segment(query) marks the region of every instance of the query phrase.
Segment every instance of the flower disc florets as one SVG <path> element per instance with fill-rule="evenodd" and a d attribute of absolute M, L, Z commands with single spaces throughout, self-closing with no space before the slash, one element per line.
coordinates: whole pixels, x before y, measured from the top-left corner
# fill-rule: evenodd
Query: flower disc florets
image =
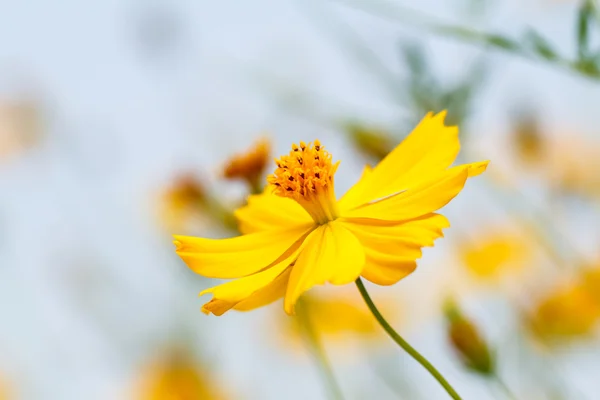
<path fill-rule="evenodd" d="M 333 164 L 331 154 L 325 150 L 317 139 L 312 143 L 305 143 L 301 141 L 299 145 L 293 144 L 289 155 L 285 155 L 276 160 L 277 167 L 274 173 L 268 177 L 268 182 L 273 187 L 273 191 L 277 196 L 292 198 L 302 205 L 313 217 L 317 223 L 323 223 L 335 219 L 336 215 L 334 188 L 334 176 L 340 161 Z"/>

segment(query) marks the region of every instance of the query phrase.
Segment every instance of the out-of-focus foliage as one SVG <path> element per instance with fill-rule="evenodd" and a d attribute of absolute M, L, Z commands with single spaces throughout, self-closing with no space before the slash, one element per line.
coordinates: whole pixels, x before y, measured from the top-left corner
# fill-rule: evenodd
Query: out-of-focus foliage
<path fill-rule="evenodd" d="M 491 33 L 479 31 L 466 26 L 455 25 L 438 22 L 427 16 L 393 3 L 379 0 L 372 2 L 368 2 L 360 0 L 337 0 L 383 18 L 419 26 L 439 35 L 453 37 L 460 40 L 487 46 L 518 56 L 555 65 L 590 78 L 600 80 L 600 49 L 591 50 L 591 32 L 600 28 L 600 19 L 598 9 L 595 0 L 582 0 L 576 20 L 576 31 L 574 38 L 576 52 L 574 56 L 561 55 L 542 34 L 530 28 L 524 31 L 521 37 L 513 37 L 498 33 Z"/>
<path fill-rule="evenodd" d="M 466 67 L 460 79 L 455 83 L 447 85 L 436 78 L 436 74 L 431 68 L 432 63 L 424 49 L 423 45 L 419 43 L 411 43 L 401 47 L 402 59 L 408 71 L 408 75 L 405 81 L 406 88 L 412 115 L 423 115 L 431 111 L 437 112 L 447 110 L 448 114 L 447 123 L 451 125 L 462 125 L 468 117 L 476 92 L 482 84 L 485 77 L 485 69 L 483 64 L 477 63 Z"/>

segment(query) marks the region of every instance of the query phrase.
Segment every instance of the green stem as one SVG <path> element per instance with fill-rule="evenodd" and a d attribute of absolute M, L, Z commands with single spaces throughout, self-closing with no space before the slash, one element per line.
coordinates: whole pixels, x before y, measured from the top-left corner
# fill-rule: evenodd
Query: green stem
<path fill-rule="evenodd" d="M 455 390 L 435 367 L 430 362 L 408 343 L 395 331 L 378 310 L 367 291 L 361 279 L 359 277 L 355 282 L 358 289 L 368 307 L 378 322 L 393 340 L 404 350 L 419 363 L 434 377 L 453 399 L 457 400 L 461 400 L 461 398 Z"/>
<path fill-rule="evenodd" d="M 518 40 L 505 37 L 497 34 L 478 31 L 465 26 L 446 24 L 416 10 L 396 4 L 392 2 L 355 0 L 333 0 L 345 5 L 388 20 L 402 23 L 426 30 L 439 36 L 455 38 L 464 42 L 489 46 L 497 50 L 509 53 L 529 60 L 548 63 L 593 80 L 600 80 L 600 74 L 597 70 L 587 71 L 578 67 L 577 60 L 571 60 L 557 54 L 552 58 L 539 56 L 519 45 Z"/>
<path fill-rule="evenodd" d="M 310 320 L 309 313 L 305 303 L 304 305 L 301 300 L 296 304 L 297 317 L 299 320 L 301 330 L 320 369 L 324 382 L 328 389 L 332 399 L 341 400 L 344 398 L 340 387 L 336 379 L 330 362 L 329 361 L 324 348 L 316 331 Z"/>
<path fill-rule="evenodd" d="M 492 376 L 497 385 L 503 392 L 507 398 L 511 400 L 516 400 L 517 398 L 516 397 L 508 386 L 500 377 L 496 372 Z"/>

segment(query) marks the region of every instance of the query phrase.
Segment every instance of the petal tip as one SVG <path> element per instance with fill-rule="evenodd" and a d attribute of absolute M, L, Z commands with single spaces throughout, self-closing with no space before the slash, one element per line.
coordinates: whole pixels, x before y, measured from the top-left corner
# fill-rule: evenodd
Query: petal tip
<path fill-rule="evenodd" d="M 487 168 L 490 162 L 489 160 L 473 163 L 469 166 L 468 171 L 468 177 L 473 177 L 479 175 L 484 172 Z"/>

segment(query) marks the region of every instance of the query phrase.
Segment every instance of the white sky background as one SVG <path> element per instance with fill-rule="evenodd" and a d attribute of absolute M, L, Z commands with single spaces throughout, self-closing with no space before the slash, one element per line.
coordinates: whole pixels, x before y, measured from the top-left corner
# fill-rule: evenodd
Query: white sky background
<path fill-rule="evenodd" d="M 315 95 L 315 106 L 325 116 L 337 117 L 343 113 L 393 126 L 409 116 L 386 97 L 386 89 L 311 18 L 299 1 L 88 1 L 60 0 L 52 2 L 29 0 L 4 4 L 0 13 L 0 97 L 11 98 L 31 92 L 42 97 L 47 126 L 44 144 L 0 169 L 0 366 L 16 383 L 23 399 L 124 399 L 138 368 L 185 325 L 189 335 L 202 338 L 201 350 L 223 381 L 246 399 L 323 399 L 323 390 L 310 361 L 272 343 L 267 332 L 275 306 L 249 314 L 230 313 L 220 319 L 200 314 L 197 293 L 207 284 L 195 278 L 173 254 L 170 238 L 153 223 L 153 196 L 178 171 L 191 167 L 209 176 L 226 156 L 245 147 L 264 130 L 275 139 L 276 154 L 287 151 L 290 143 L 319 137 L 342 163 L 338 183 L 339 194 L 356 179 L 361 167 L 338 131 L 285 112 L 273 102 L 286 89 L 272 84 L 278 81 L 306 95 Z M 483 138 L 504 133 L 510 110 L 522 103 L 535 102 L 547 126 L 593 134 L 598 130 L 599 85 L 550 67 L 495 54 L 490 57 L 491 76 L 476 104 L 470 130 Z M 573 4 L 512 1 L 500 2 L 479 26 L 515 34 L 526 26 L 536 26 L 564 50 L 571 51 Z M 491 399 L 488 387 L 457 369 L 444 347 L 439 321 L 407 336 L 445 372 L 467 399 Z M 417 33 L 356 12 L 326 7 L 353 25 L 365 42 L 395 70 L 402 71 L 395 52 L 400 34 Z M 426 42 L 442 76 L 450 78 L 482 53 L 476 48 L 437 38 Z M 362 398 L 357 388 L 384 398 L 391 394 L 373 389 L 378 384 L 356 360 L 335 366 L 348 398 Z M 455 224 L 475 225 L 477 215 L 487 215 L 482 192 L 475 182 L 446 211 Z M 388 357 L 399 356 L 405 376 L 432 398 L 445 398 L 437 383 L 390 343 Z M 427 279 L 436 279 L 435 268 L 443 268 L 447 243 L 427 251 L 414 280 L 427 289 Z M 154 18 L 173 23 L 162 51 L 153 52 L 140 41 L 141 30 L 154 28 Z M 403 3 L 451 20 L 460 1 L 429 0 Z M 409 280 L 386 291 L 393 296 L 411 290 Z M 480 312 L 487 321 L 497 305 Z M 578 385 L 585 386 L 585 380 L 579 374 Z"/>

